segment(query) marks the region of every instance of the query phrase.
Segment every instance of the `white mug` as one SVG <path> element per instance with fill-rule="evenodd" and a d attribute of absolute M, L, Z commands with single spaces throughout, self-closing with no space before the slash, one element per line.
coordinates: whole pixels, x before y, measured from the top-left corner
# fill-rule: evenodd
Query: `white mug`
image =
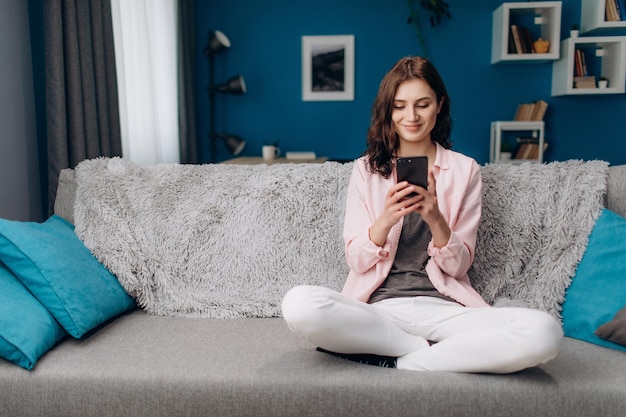
<path fill-rule="evenodd" d="M 276 158 L 280 155 L 280 150 L 277 146 L 269 145 L 264 145 L 262 148 L 262 155 L 264 160 L 272 160 Z"/>

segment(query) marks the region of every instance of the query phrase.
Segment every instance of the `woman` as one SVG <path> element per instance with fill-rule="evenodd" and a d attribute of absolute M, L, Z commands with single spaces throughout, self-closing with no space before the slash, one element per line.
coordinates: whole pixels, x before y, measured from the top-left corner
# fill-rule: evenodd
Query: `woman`
<path fill-rule="evenodd" d="M 510 373 L 543 363 L 555 357 L 560 348 L 563 332 L 558 322 L 544 311 L 522 308 L 491 308 L 472 287 L 467 273 L 473 261 L 481 209 L 481 175 L 479 166 L 473 159 L 451 150 L 450 100 L 440 75 L 429 61 L 420 57 L 408 57 L 397 62 L 382 80 L 373 107 L 365 155 L 355 162 L 348 190 L 344 227 L 345 252 L 350 271 L 341 294 L 323 287 L 301 286 L 289 291 L 282 303 L 283 316 L 290 327 L 324 350 L 345 354 L 370 354 L 397 357 L 396 366 L 400 369 L 467 372 Z M 397 183 L 395 165 L 397 157 L 427 156 L 429 169 L 427 189 L 402 181 Z"/>

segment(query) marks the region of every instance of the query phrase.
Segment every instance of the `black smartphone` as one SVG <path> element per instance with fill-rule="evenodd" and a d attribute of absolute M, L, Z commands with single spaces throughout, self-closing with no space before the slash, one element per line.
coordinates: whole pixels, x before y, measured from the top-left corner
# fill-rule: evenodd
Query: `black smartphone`
<path fill-rule="evenodd" d="M 408 181 L 410 184 L 420 186 L 427 189 L 428 185 L 428 158 L 425 156 L 416 156 L 414 157 L 405 157 L 397 158 L 397 182 Z M 409 197 L 416 195 L 415 193 L 411 193 Z"/>

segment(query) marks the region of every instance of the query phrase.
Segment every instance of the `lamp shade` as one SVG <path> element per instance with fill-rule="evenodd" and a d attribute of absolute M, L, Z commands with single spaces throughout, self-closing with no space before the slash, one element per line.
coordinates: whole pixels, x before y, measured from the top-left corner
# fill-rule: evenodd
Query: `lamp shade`
<path fill-rule="evenodd" d="M 208 46 L 205 49 L 205 54 L 210 55 L 221 51 L 231 46 L 230 40 L 228 38 L 223 32 L 219 31 L 215 31 L 210 33 Z"/>
<path fill-rule="evenodd" d="M 243 76 L 239 75 L 231 78 L 225 83 L 216 87 L 218 91 L 222 93 L 239 94 L 246 94 L 246 87 L 245 82 Z"/>
<path fill-rule="evenodd" d="M 230 152 L 234 155 L 238 155 L 244 148 L 246 144 L 245 140 L 237 136 L 223 133 L 218 136 L 225 141 L 225 145 Z"/>

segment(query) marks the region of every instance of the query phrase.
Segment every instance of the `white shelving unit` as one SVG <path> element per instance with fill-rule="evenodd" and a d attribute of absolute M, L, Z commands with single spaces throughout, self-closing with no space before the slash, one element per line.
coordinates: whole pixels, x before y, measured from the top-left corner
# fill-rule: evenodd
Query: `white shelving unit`
<path fill-rule="evenodd" d="M 490 148 L 490 162 L 495 163 L 506 162 L 515 163 L 528 162 L 530 161 L 539 163 L 543 163 L 544 137 L 544 130 L 545 126 L 544 121 L 491 121 Z M 522 132 L 526 132 L 530 131 L 533 137 L 538 138 L 538 155 L 537 159 L 530 160 L 526 159 L 519 159 L 501 160 L 500 153 L 503 131 Z"/>
<path fill-rule="evenodd" d="M 626 30 L 626 21 L 605 21 L 606 4 L 606 0 L 582 0 L 581 7 L 581 28 L 580 26 L 581 33 L 585 33 L 600 30 Z"/>
<path fill-rule="evenodd" d="M 504 62 L 538 62 L 555 60 L 559 59 L 559 50 L 558 46 L 560 39 L 561 17 L 562 1 L 535 1 L 533 2 L 518 2 L 504 3 L 493 12 L 492 21 L 492 64 Z M 510 26 L 521 19 L 530 20 L 533 24 L 540 26 L 540 38 L 551 41 L 548 53 L 529 53 L 523 54 L 509 53 L 509 46 Z"/>
<path fill-rule="evenodd" d="M 562 41 L 560 50 L 561 58 L 553 63 L 552 78 L 552 96 L 576 95 L 611 94 L 623 94 L 625 90 L 626 70 L 626 37 L 612 36 L 614 37 L 583 37 L 569 38 Z M 603 76 L 609 79 L 609 87 L 604 89 L 596 88 L 574 88 L 574 76 L 575 54 L 576 49 L 583 49 L 588 57 L 591 53 L 591 58 L 596 57 L 600 59 L 600 66 L 596 66 L 596 79 Z"/>

